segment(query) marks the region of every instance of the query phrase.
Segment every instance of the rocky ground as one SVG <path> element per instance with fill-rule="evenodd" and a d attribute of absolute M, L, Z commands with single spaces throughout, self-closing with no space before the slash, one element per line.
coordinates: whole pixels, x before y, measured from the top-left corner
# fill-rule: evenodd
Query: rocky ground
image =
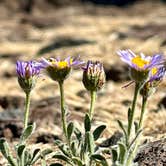
<path fill-rule="evenodd" d="M 39 60 L 43 57 L 54 57 L 59 56 L 63 58 L 69 55 L 74 56 L 80 55 L 83 60 L 99 60 L 103 63 L 105 68 L 107 81 L 103 90 L 99 92 L 96 105 L 94 119 L 94 126 L 103 123 L 107 125 L 107 129 L 104 134 L 104 138 L 109 138 L 119 129 L 116 120 L 118 119 L 126 121 L 127 111 L 132 99 L 133 89 L 132 85 L 125 89 L 121 88 L 130 81 L 128 74 L 128 68 L 120 60 L 115 51 L 121 49 L 131 49 L 137 52 L 143 52 L 146 54 L 162 53 L 166 55 L 166 4 L 156 1 L 139 1 L 132 5 L 122 8 L 111 6 L 95 6 L 89 3 L 83 4 L 77 3 L 59 6 L 45 3 L 44 2 L 34 5 L 32 13 L 26 13 L 21 11 L 15 0 L 12 4 L 8 1 L 0 5 L 0 71 L 0 135 L 2 137 L 6 137 L 9 141 L 13 142 L 17 141 L 22 129 L 22 117 L 24 105 L 24 94 L 18 86 L 15 70 L 15 64 L 17 60 L 28 60 L 32 59 Z M 59 94 L 58 85 L 43 74 L 39 80 L 37 86 L 33 92 L 32 99 L 30 120 L 37 123 L 37 131 L 32 141 L 36 143 L 36 146 L 50 146 L 54 141 L 54 139 L 61 138 L 62 134 L 60 127 Z M 143 140 L 154 141 L 166 137 L 166 95 L 165 91 L 166 81 L 163 81 L 155 94 L 149 99 Z M 89 95 L 83 86 L 82 81 L 82 70 L 74 70 L 69 78 L 65 83 L 65 92 L 69 113 L 68 119 L 77 122 L 80 127 L 82 127 L 82 121 L 84 114 L 89 108 Z M 137 117 L 139 116 L 141 103 L 140 97 L 137 106 Z M 0 165 L 4 166 L 5 160 L 1 158 Z M 56 125 L 52 124 L 55 120 Z"/>

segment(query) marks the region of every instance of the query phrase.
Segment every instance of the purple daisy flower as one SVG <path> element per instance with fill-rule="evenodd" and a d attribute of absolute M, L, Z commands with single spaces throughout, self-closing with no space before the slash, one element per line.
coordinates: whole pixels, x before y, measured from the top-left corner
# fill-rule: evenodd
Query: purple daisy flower
<path fill-rule="evenodd" d="M 85 63 L 84 62 L 77 59 L 80 57 L 76 58 L 73 58 L 69 56 L 69 57 L 65 58 L 67 59 L 62 60 L 59 58 L 51 58 L 47 59 L 43 58 L 42 61 L 41 61 L 39 66 L 42 68 L 46 69 L 47 72 L 50 77 L 54 80 L 59 82 L 63 82 L 68 76 L 72 68 L 72 67 L 76 67 L 80 66 Z"/>
<path fill-rule="evenodd" d="M 142 53 L 139 55 L 134 54 L 131 50 L 122 50 L 117 52 L 118 54 L 121 58 L 121 60 L 128 64 L 130 67 L 135 69 L 136 70 L 140 71 L 149 70 L 157 66 L 161 66 L 163 64 L 164 60 L 162 55 L 158 54 L 156 54 L 152 56 L 146 56 Z"/>
<path fill-rule="evenodd" d="M 77 59 L 79 58 L 73 58 L 69 56 L 70 57 L 65 58 L 67 59 L 62 60 L 59 58 L 51 58 L 47 59 L 43 58 L 41 62 L 41 67 L 46 68 L 50 66 L 54 67 L 58 69 L 62 69 L 67 68 L 79 66 L 83 64 L 84 64 L 84 62 L 79 60 Z"/>
<path fill-rule="evenodd" d="M 40 69 L 41 69 L 37 62 L 31 61 L 17 61 L 16 66 L 16 72 L 18 76 L 18 81 L 22 89 L 27 93 L 28 93 L 32 90 L 35 85 L 36 81 L 36 79 L 39 75 L 40 73 Z"/>
<path fill-rule="evenodd" d="M 118 54 L 121 58 L 121 60 L 128 64 L 130 67 L 130 75 L 133 80 L 138 83 L 144 83 L 148 80 L 150 76 L 151 70 L 154 70 L 154 68 L 158 68 L 163 66 L 164 62 L 164 59 L 162 55 L 158 54 L 156 54 L 152 56 L 146 56 L 142 53 L 139 55 L 134 54 L 131 50 L 122 50 L 117 52 Z"/>

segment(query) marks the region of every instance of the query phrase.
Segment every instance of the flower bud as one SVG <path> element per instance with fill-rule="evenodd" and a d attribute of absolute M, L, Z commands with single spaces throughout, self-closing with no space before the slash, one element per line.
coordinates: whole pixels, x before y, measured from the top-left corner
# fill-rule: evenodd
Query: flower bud
<path fill-rule="evenodd" d="M 102 88 L 105 82 L 105 74 L 103 66 L 103 64 L 97 61 L 96 62 L 88 61 L 87 66 L 83 68 L 84 72 L 83 73 L 83 83 L 85 87 L 88 91 L 96 91 Z"/>
<path fill-rule="evenodd" d="M 148 97 L 155 92 L 157 87 L 163 79 L 165 75 L 165 72 L 166 70 L 164 66 L 163 66 L 159 68 L 155 68 L 157 67 L 151 69 L 150 73 L 150 77 L 149 79 L 144 85 L 141 90 L 141 94 L 145 97 Z"/>
<path fill-rule="evenodd" d="M 30 92 L 35 86 L 36 80 L 40 72 L 40 68 L 34 63 L 36 62 L 29 61 L 25 62 L 19 61 L 18 60 L 16 66 L 16 70 L 18 77 L 18 82 L 20 86 L 24 91 L 26 93 L 30 93 Z"/>
<path fill-rule="evenodd" d="M 150 82 L 146 82 L 140 91 L 141 95 L 145 98 L 149 98 L 147 97 L 151 96 L 154 92 L 155 94 L 156 88 L 151 86 Z"/>

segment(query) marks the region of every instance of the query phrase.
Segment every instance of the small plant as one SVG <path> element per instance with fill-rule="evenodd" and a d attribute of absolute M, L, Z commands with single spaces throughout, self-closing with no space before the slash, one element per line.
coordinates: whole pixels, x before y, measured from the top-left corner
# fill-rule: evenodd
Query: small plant
<path fill-rule="evenodd" d="M 158 84 L 162 79 L 165 73 L 165 69 L 163 65 L 164 60 L 162 55 L 145 56 L 144 54 L 139 55 L 135 55 L 131 50 L 122 50 L 124 51 L 119 51 L 118 53 L 123 61 L 127 63 L 130 67 L 130 75 L 133 80 L 133 83 L 135 83 L 135 90 L 131 108 L 128 109 L 128 123 L 126 127 L 122 122 L 118 120 L 118 123 L 123 132 L 124 137 L 123 138 L 118 144 L 115 148 L 112 148 L 112 157 L 113 165 L 116 166 L 122 165 L 123 166 L 132 166 L 134 165 L 133 160 L 137 152 L 139 144 L 140 144 L 139 139 L 140 136 L 142 132 L 142 126 L 145 109 L 146 104 L 149 96 L 151 92 L 155 89 Z M 139 122 L 134 121 L 135 109 L 137 101 L 138 94 L 139 94 L 141 90 L 142 94 L 142 107 Z"/>
<path fill-rule="evenodd" d="M 106 127 L 105 125 L 102 125 L 98 127 L 92 132 L 91 130 L 91 126 L 93 115 L 96 96 L 97 91 L 102 88 L 105 82 L 105 75 L 104 71 L 103 66 L 101 63 L 97 62 L 88 61 L 87 65 L 83 68 L 83 83 L 86 89 L 90 92 L 91 98 L 91 102 L 89 112 L 85 115 L 84 122 L 84 132 L 82 133 L 73 123 L 73 122 L 68 123 L 66 130 L 66 132 L 67 142 L 57 141 L 55 142 L 58 147 L 60 151 L 55 153 L 52 157 L 63 161 L 65 164 L 75 166 L 75 165 L 82 166 L 96 166 L 99 164 L 105 166 L 109 165 L 108 164 L 104 156 L 102 156 L 98 146 L 95 145 L 95 140 L 96 142 Z M 55 165 L 61 163 L 54 163 Z"/>
<path fill-rule="evenodd" d="M 21 136 L 20 139 L 20 141 L 14 148 L 15 155 L 12 154 L 12 150 L 9 146 L 9 145 L 5 139 L 0 139 L 0 148 L 1 152 L 3 155 L 7 160 L 9 165 L 12 166 L 31 166 L 35 164 L 38 160 L 44 159 L 44 157 L 52 152 L 52 150 L 50 149 L 46 149 L 42 151 L 39 149 L 38 148 L 33 150 L 33 152 L 31 149 L 27 148 L 26 142 L 31 135 L 34 131 L 35 129 L 35 125 L 29 125 L 24 131 Z"/>
<path fill-rule="evenodd" d="M 18 81 L 21 88 L 22 88 L 26 95 L 25 105 L 24 120 L 24 127 L 23 132 L 20 138 L 19 143 L 15 146 L 14 150 L 16 155 L 15 158 L 12 153 L 12 149 L 10 149 L 8 144 L 6 140 L 2 138 L 1 140 L 0 138 L 0 150 L 3 155 L 7 160 L 9 165 L 12 166 L 31 166 L 38 161 L 38 160 L 43 158 L 48 154 L 52 152 L 52 150 L 48 149 L 41 151 L 39 150 L 41 149 L 36 149 L 32 151 L 28 148 L 27 147 L 27 141 L 30 136 L 31 138 L 31 136 L 35 129 L 35 124 L 31 125 L 28 125 L 29 112 L 30 102 L 30 95 L 33 88 L 35 87 L 36 81 L 39 75 L 40 71 L 40 69 L 36 62 L 31 61 L 27 62 L 17 61 L 16 70 L 18 77 Z"/>
<path fill-rule="evenodd" d="M 18 77 L 18 82 L 25 94 L 24 128 L 18 144 L 14 146 L 14 150 L 10 148 L 7 142 L 4 138 L 0 138 L 0 150 L 2 154 L 7 160 L 9 166 L 33 166 L 36 162 L 40 162 L 42 166 L 48 166 L 45 158 L 50 153 L 51 157 L 57 161 L 49 165 L 50 166 L 64 166 L 62 165 L 71 166 L 110 166 L 108 165 L 117 166 L 134 166 L 133 160 L 138 150 L 140 143 L 140 137 L 142 136 L 144 116 L 147 102 L 150 96 L 156 89 L 159 84 L 163 79 L 165 74 L 164 60 L 163 56 L 158 54 L 152 56 L 136 55 L 130 50 L 124 50 L 118 52 L 118 53 L 122 60 L 129 65 L 132 82 L 135 86 L 134 94 L 131 108 L 128 109 L 128 117 L 127 125 L 123 124 L 119 119 L 118 123 L 123 133 L 123 136 L 117 144 L 109 149 L 101 149 L 96 143 L 102 134 L 106 127 L 105 125 L 101 125 L 93 129 L 92 129 L 95 104 L 98 91 L 105 85 L 105 74 L 103 64 L 99 62 L 88 61 L 86 64 L 77 58 L 68 57 L 63 60 L 56 58 L 43 59 L 39 62 L 31 61 L 26 62 L 18 61 L 16 66 L 16 70 Z M 60 105 L 62 126 L 64 137 L 62 140 L 56 140 L 55 143 L 59 150 L 55 151 L 48 149 L 41 150 L 37 148 L 33 150 L 29 148 L 27 142 L 35 130 L 35 124 L 28 125 L 29 117 L 30 99 L 32 91 L 40 74 L 42 68 L 50 78 L 58 83 L 60 92 Z M 74 123 L 67 120 L 67 112 L 65 100 L 64 87 L 65 80 L 66 80 L 71 72 L 73 67 L 81 67 L 83 71 L 83 76 L 82 81 L 86 89 L 90 95 L 90 106 L 88 111 L 85 115 L 83 124 L 84 128 L 83 130 L 79 129 Z M 139 120 L 135 121 L 135 110 L 139 94 L 142 94 L 142 105 Z M 112 163 L 105 157 L 105 152 L 112 154 Z"/>

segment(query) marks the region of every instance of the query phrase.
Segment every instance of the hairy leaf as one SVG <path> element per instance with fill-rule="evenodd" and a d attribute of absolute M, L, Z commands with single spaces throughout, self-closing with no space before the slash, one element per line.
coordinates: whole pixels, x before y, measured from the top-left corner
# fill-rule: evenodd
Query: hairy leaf
<path fill-rule="evenodd" d="M 32 136 L 31 135 L 34 131 L 36 127 L 36 125 L 34 124 L 32 125 L 30 125 L 26 128 L 21 136 L 21 142 L 23 142 L 27 140 L 28 138 L 28 137 Z"/>
<path fill-rule="evenodd" d="M 105 125 L 101 125 L 95 129 L 93 133 L 94 140 L 96 141 L 100 136 L 105 129 L 107 127 Z"/>
<path fill-rule="evenodd" d="M 86 132 L 90 131 L 91 127 L 91 122 L 90 118 L 88 114 L 85 115 L 84 124 L 85 132 Z"/>
<path fill-rule="evenodd" d="M 113 149 L 111 150 L 112 154 L 112 160 L 114 164 L 118 159 L 118 154 L 117 150 Z"/>
<path fill-rule="evenodd" d="M 0 150 L 4 157 L 7 158 L 9 154 L 9 146 L 6 140 L 2 138 L 1 140 L 0 138 Z"/>
<path fill-rule="evenodd" d="M 125 160 L 127 148 L 126 147 L 123 143 L 119 143 L 118 145 L 119 149 L 119 159 L 118 159 L 121 164 L 123 164 Z"/>
<path fill-rule="evenodd" d="M 68 124 L 67 130 L 67 134 L 69 141 L 74 130 L 74 126 L 73 122 L 71 122 Z"/>
<path fill-rule="evenodd" d="M 99 161 L 102 165 L 103 166 L 108 166 L 108 164 L 105 158 L 106 157 L 101 156 L 103 155 L 98 154 L 94 154 L 90 156 L 92 157 L 91 158 L 94 160 L 95 160 Z"/>
<path fill-rule="evenodd" d="M 64 155 L 60 154 L 56 154 L 52 157 L 60 160 L 61 160 L 67 163 L 72 165 L 72 162 L 71 164 L 70 158 L 69 158 Z"/>

